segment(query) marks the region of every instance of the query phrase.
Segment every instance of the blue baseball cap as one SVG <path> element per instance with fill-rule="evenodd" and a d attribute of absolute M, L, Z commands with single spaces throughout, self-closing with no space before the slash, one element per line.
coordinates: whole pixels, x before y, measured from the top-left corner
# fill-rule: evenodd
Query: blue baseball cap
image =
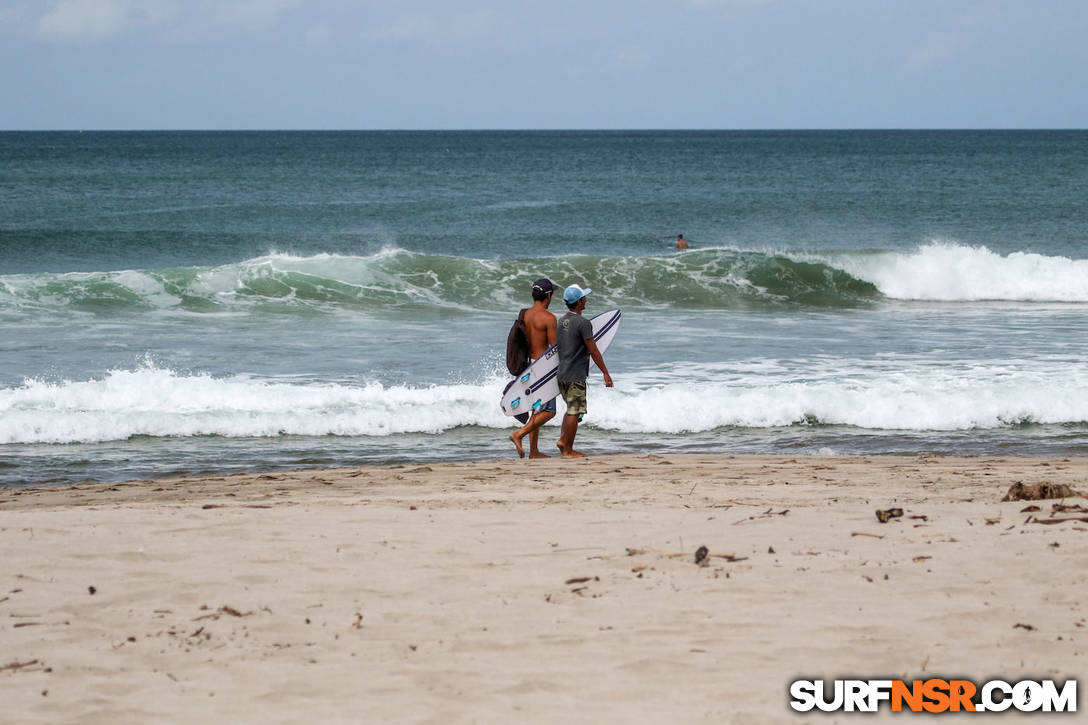
<path fill-rule="evenodd" d="M 572 284 L 565 289 L 563 296 L 564 301 L 569 304 L 575 303 L 579 300 L 591 293 L 592 290 L 587 288 L 585 289 L 576 284 Z"/>

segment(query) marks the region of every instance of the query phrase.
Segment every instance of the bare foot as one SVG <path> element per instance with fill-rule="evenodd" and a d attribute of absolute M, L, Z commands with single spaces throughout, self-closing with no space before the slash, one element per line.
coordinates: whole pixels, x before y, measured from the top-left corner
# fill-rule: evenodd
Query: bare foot
<path fill-rule="evenodd" d="M 563 457 L 570 458 L 575 458 L 588 457 L 587 454 L 577 451 L 573 449 L 563 450 Z"/>
<path fill-rule="evenodd" d="M 510 440 L 514 443 L 515 447 L 516 447 L 519 458 L 524 458 L 525 454 L 520 437 L 518 437 L 516 433 L 509 435 Z"/>
<path fill-rule="evenodd" d="M 530 451 L 529 456 L 530 459 L 550 458 L 550 456 L 541 452 L 537 450 L 538 451 Z"/>

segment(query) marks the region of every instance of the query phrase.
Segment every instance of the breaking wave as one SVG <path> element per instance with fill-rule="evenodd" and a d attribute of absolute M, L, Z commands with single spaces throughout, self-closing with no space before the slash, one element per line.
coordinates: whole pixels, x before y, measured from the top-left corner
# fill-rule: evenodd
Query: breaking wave
<path fill-rule="evenodd" d="M 506 378 L 496 377 L 475 383 L 440 384 L 427 386 L 293 382 L 242 375 L 219 377 L 203 374 L 185 374 L 149 364 L 133 370 L 115 370 L 98 379 L 75 381 L 26 380 L 19 386 L 0 390 L 0 444 L 60 444 L 126 440 L 137 436 L 261 438 L 284 436 L 386 436 L 404 433 L 436 434 L 461 426 L 508 428 L 514 421 L 502 415 L 497 404 Z M 665 372 L 629 372 L 614 390 L 594 385 L 587 425 L 629 433 L 677 433 L 710 431 L 722 428 L 775 428 L 787 426 L 835 425 L 884 430 L 917 431 L 986 429 L 1048 424 L 1085 425 L 1088 420 L 1088 375 L 1078 366 L 1064 363 L 1038 369 L 1010 367 L 935 368 L 877 372 L 858 361 L 806 378 L 789 371 L 758 370 L 747 374 L 691 368 L 678 380 L 676 365 Z"/>
<path fill-rule="evenodd" d="M 934 242 L 909 253 L 885 251 L 804 253 L 706 249 L 661 256 L 584 256 L 487 260 L 417 253 L 395 249 L 368 256 L 320 255 L 306 257 L 272 254 L 225 266 L 79 273 L 0 275 L 0 314 L 85 313 L 104 315 L 175 311 L 199 314 L 263 311 L 274 312 L 440 308 L 469 309 L 516 306 L 526 301 L 528 282 L 544 273 L 561 285 L 576 282 L 593 288 L 605 305 L 623 307 L 714 309 L 788 308 L 793 307 L 848 308 L 886 300 L 1088 302 L 1088 261 L 1020 252 L 1002 256 L 984 248 Z"/>

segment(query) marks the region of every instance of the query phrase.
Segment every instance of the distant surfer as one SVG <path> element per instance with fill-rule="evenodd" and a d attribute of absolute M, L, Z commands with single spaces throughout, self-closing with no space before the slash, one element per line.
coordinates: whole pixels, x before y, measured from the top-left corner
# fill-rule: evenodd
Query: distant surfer
<path fill-rule="evenodd" d="M 559 365 L 557 375 L 560 392 L 567 407 L 562 423 L 561 434 L 557 445 L 564 457 L 586 457 L 583 453 L 575 450 L 573 446 L 579 423 L 587 411 L 586 383 L 590 358 L 602 372 L 606 387 L 613 387 L 613 382 L 595 342 L 592 323 L 582 316 L 590 290 L 573 283 L 565 289 L 563 297 L 569 311 L 558 322 L 556 335 L 558 348 Z"/>
<path fill-rule="evenodd" d="M 525 311 L 524 322 L 529 344 L 530 361 L 534 361 L 546 352 L 549 347 L 556 343 L 557 319 L 548 309 L 557 286 L 549 278 L 542 278 L 533 283 L 532 290 L 533 306 Z M 535 412 L 522 428 L 510 435 L 510 440 L 514 443 L 520 458 L 525 456 L 522 441 L 525 435 L 529 435 L 529 459 L 549 457 L 539 451 L 538 445 L 539 429 L 556 415 L 556 399 L 552 398 Z"/>
<path fill-rule="evenodd" d="M 689 247 L 688 243 L 684 238 L 683 234 L 678 234 L 676 242 L 676 249 L 681 250 L 685 250 Z"/>

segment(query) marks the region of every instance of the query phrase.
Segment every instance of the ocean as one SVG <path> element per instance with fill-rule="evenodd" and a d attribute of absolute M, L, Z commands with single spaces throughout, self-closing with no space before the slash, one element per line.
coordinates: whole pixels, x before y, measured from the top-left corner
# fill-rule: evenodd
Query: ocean
<path fill-rule="evenodd" d="M 606 355 L 615 389 L 591 373 L 587 414 L 577 444 L 587 454 L 669 452 L 825 454 L 1087 455 L 1088 440 L 1088 131 L 604 132 L 0 132 L 0 487 L 378 463 L 515 458 L 512 421 L 500 412 L 506 334 L 537 276 L 593 288 L 586 314 L 622 308 L 622 329 Z M 543 451 L 553 450 L 558 426 L 542 430 Z M 678 253 L 672 243 L 682 232 L 692 248 Z"/>

